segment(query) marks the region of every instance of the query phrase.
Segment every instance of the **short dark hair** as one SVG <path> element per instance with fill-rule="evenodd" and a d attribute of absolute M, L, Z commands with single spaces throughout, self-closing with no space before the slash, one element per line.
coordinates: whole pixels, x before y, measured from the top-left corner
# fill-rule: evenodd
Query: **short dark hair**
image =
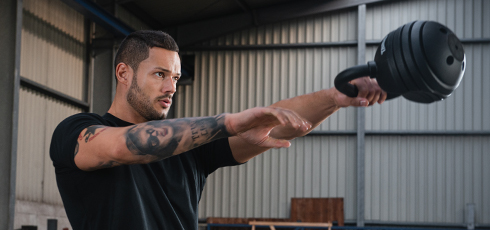
<path fill-rule="evenodd" d="M 125 38 L 121 43 L 115 57 L 114 68 L 116 68 L 118 64 L 122 62 L 128 65 L 136 72 L 140 63 L 149 57 L 149 52 L 150 48 L 157 47 L 165 49 L 172 51 L 179 52 L 178 46 L 174 39 L 168 34 L 164 32 L 160 31 L 146 30 L 141 30 L 132 33 Z"/>

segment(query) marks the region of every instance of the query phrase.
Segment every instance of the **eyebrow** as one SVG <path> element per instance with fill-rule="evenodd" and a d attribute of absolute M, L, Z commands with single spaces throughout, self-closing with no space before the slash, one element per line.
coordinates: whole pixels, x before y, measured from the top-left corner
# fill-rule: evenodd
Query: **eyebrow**
<path fill-rule="evenodd" d="M 172 73 L 170 70 L 162 68 L 163 67 L 155 67 L 155 69 L 161 70 L 161 71 L 169 73 Z M 181 76 L 181 73 L 176 73 L 177 76 Z"/>

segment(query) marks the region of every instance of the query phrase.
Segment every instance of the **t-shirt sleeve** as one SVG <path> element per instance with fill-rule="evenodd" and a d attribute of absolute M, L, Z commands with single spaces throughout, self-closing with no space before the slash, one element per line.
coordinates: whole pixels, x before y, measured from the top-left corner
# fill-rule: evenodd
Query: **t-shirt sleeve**
<path fill-rule="evenodd" d="M 87 113 L 79 113 L 71 116 L 62 121 L 56 128 L 53 133 L 51 141 L 50 150 L 50 156 L 52 161 L 55 168 L 56 173 L 60 173 L 74 169 L 78 169 L 74 161 L 74 157 L 75 149 L 77 143 L 77 139 L 82 131 L 86 128 L 93 125 L 100 125 L 104 124 L 103 118 L 98 115 Z"/>
<path fill-rule="evenodd" d="M 223 138 L 198 147 L 196 150 L 197 157 L 201 166 L 207 175 L 222 167 L 240 165 L 234 158 L 227 138 Z"/>

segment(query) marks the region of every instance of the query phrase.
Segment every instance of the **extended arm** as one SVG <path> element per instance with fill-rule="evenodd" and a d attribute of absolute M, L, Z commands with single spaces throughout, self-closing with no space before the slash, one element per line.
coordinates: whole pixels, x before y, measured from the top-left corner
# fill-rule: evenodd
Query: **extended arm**
<path fill-rule="evenodd" d="M 77 167 L 87 171 L 116 166 L 122 164 L 144 164 L 164 159 L 181 153 L 218 139 L 238 135 L 249 143 L 266 147 L 289 147 L 289 141 L 272 138 L 269 135 L 273 127 L 280 125 L 286 125 L 306 130 L 309 126 L 294 113 L 283 109 L 273 108 L 254 108 L 235 114 L 224 114 L 212 117 L 187 118 L 157 121 L 152 121 L 122 128 L 99 126 L 92 126 L 85 129 L 80 133 L 74 155 Z"/>
<path fill-rule="evenodd" d="M 295 112 L 307 121 L 311 123 L 312 127 L 305 131 L 287 126 L 278 126 L 273 129 L 270 135 L 271 137 L 290 140 L 305 135 L 310 132 L 332 114 L 343 107 L 354 106 L 368 106 L 384 102 L 387 96 L 386 92 L 382 91 L 375 80 L 368 77 L 353 80 L 352 84 L 358 86 L 359 92 L 358 97 L 352 98 L 346 96 L 334 88 L 326 89 L 311 93 L 279 101 L 269 107 L 287 109 Z M 259 154 L 269 149 L 257 146 L 248 145 L 246 141 L 236 137 L 229 138 L 232 151 L 235 158 L 238 162 L 245 162 Z"/>

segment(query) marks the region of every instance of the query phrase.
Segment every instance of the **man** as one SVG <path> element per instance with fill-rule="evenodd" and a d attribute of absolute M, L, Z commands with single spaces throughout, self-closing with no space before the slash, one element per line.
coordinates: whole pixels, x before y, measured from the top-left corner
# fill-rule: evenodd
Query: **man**
<path fill-rule="evenodd" d="M 386 95 L 372 79 L 364 78 L 353 82 L 359 89 L 359 97 L 350 99 L 333 88 L 280 101 L 268 107 L 250 109 L 234 114 L 222 114 L 212 117 L 188 118 L 165 120 L 180 74 L 180 63 L 177 44 L 168 34 L 155 31 L 139 31 L 130 35 L 122 42 L 115 59 L 116 95 L 108 112 L 103 116 L 86 113 L 73 115 L 60 123 L 53 134 L 50 152 L 55 168 L 58 186 L 69 219 L 73 229 L 197 229 L 198 204 L 207 176 L 220 167 L 238 165 L 271 148 L 289 147 L 289 140 L 306 134 L 339 108 L 349 106 L 367 106 L 376 102 L 381 103 L 386 99 Z"/>

